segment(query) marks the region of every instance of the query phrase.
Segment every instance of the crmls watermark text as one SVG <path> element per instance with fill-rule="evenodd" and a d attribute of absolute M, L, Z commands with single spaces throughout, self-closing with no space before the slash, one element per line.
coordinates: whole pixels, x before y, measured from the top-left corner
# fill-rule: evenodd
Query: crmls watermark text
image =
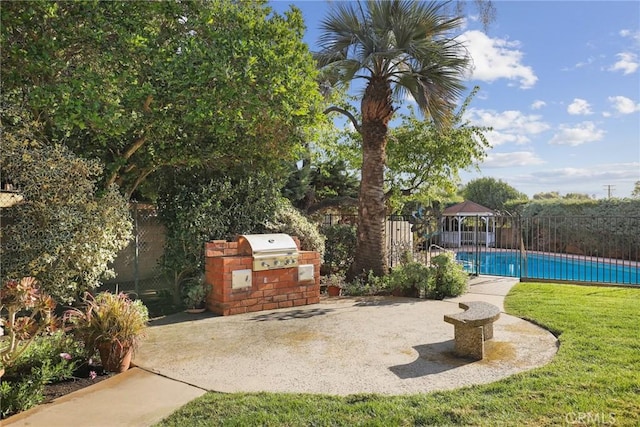
<path fill-rule="evenodd" d="M 611 413 L 595 412 L 570 412 L 565 415 L 565 422 L 570 425 L 615 425 L 616 421 L 615 414 Z"/>

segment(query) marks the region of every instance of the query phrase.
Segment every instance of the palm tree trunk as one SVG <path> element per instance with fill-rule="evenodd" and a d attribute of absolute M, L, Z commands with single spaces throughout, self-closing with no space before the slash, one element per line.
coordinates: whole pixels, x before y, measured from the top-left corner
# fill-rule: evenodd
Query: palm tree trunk
<path fill-rule="evenodd" d="M 362 124 L 361 128 L 363 160 L 361 182 L 358 206 L 358 217 L 357 244 L 354 262 L 349 270 L 348 279 L 352 279 L 356 276 L 371 271 L 378 276 L 386 275 L 388 269 L 387 264 L 385 231 L 386 211 L 384 185 L 384 170 L 386 159 L 386 150 L 388 127 L 388 123 L 393 113 L 391 98 L 391 89 L 389 83 L 383 79 L 373 79 L 369 82 L 362 100 Z"/>

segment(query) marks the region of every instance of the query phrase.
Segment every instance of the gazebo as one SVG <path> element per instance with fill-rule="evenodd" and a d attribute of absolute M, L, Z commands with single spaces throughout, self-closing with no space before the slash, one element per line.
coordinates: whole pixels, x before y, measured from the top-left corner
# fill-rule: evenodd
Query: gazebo
<path fill-rule="evenodd" d="M 466 201 L 449 207 L 443 211 L 440 228 L 440 243 L 446 247 L 460 247 L 466 245 L 483 245 L 487 247 L 495 245 L 495 212 L 488 208 L 471 201 Z"/>

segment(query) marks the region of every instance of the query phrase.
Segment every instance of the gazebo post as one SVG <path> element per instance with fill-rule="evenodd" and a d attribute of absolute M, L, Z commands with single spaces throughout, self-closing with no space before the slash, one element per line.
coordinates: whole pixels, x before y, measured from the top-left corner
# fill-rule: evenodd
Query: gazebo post
<path fill-rule="evenodd" d="M 484 217 L 486 223 L 485 238 L 485 247 L 488 248 L 489 246 L 489 217 Z"/>

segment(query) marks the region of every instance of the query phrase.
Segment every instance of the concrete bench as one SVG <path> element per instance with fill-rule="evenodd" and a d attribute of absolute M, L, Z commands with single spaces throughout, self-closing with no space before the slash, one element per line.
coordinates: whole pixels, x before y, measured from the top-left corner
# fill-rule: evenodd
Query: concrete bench
<path fill-rule="evenodd" d="M 493 338 L 493 323 L 499 318 L 500 314 L 499 308 L 491 304 L 484 302 L 460 302 L 459 307 L 465 309 L 465 312 L 454 314 L 444 316 L 444 321 L 454 325 L 455 345 L 455 353 L 462 357 L 480 360 L 484 358 L 484 341 Z"/>

